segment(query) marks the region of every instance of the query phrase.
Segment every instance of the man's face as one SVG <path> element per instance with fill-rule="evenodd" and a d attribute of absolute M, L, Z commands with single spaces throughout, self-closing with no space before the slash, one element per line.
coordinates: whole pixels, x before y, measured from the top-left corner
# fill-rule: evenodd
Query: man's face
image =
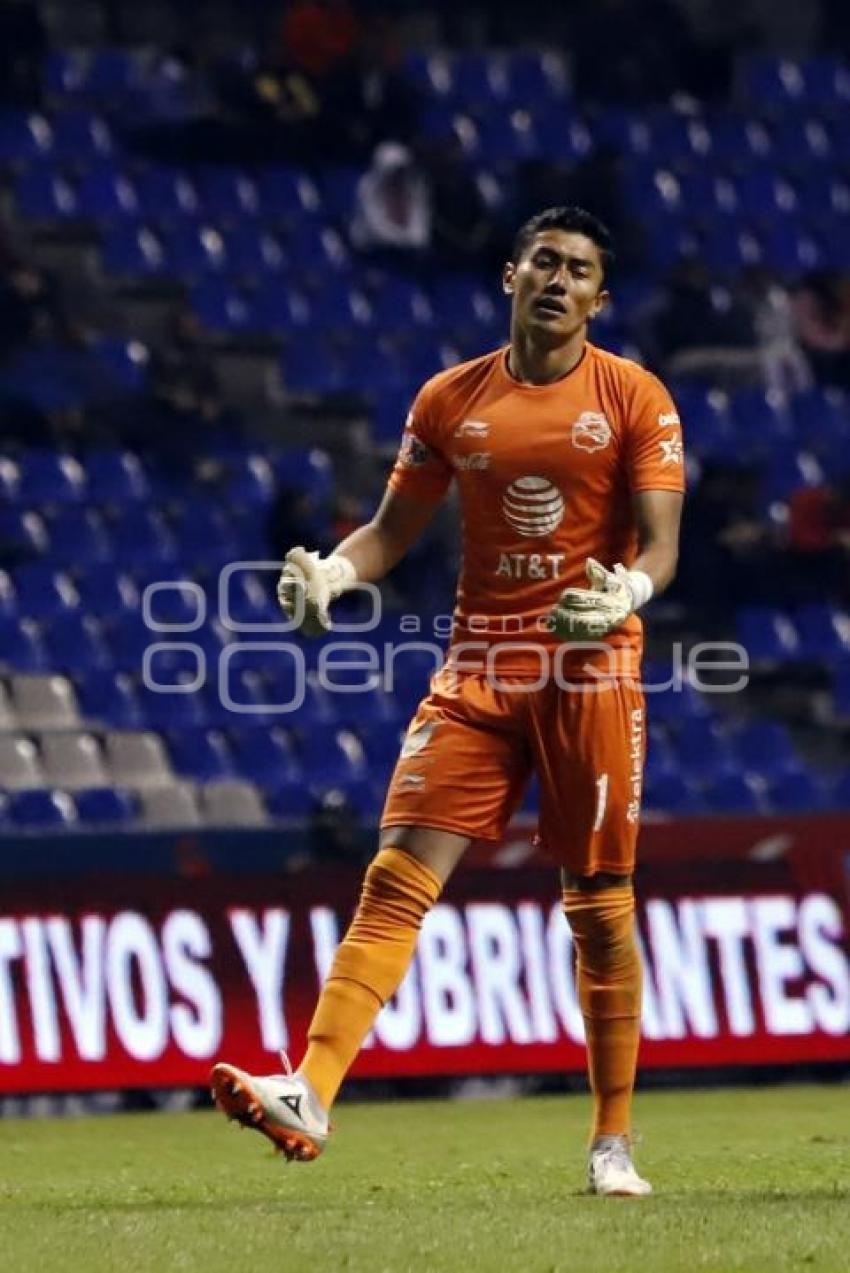
<path fill-rule="evenodd" d="M 584 234 L 556 229 L 547 229 L 537 234 L 517 262 L 507 262 L 503 274 L 503 288 L 513 299 L 513 317 L 519 329 L 540 335 L 549 331 L 554 344 L 566 340 L 598 314 L 609 298 L 603 286 L 603 271 L 598 246 Z"/>

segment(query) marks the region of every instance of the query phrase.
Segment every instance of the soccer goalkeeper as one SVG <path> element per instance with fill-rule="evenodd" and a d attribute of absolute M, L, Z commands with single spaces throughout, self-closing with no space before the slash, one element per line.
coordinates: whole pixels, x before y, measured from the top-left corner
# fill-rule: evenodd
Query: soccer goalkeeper
<path fill-rule="evenodd" d="M 578 208 L 552 208 L 522 226 L 502 278 L 511 305 L 510 344 L 429 379 L 415 399 L 385 496 L 372 521 L 349 535 L 327 559 L 299 547 L 288 552 L 279 584 L 279 600 L 286 614 L 302 613 L 307 635 L 328 630 L 332 601 L 359 582 L 381 580 L 421 535 L 454 477 L 463 512 L 463 563 L 449 653 L 410 725 L 383 809 L 379 851 L 366 872 L 358 909 L 335 957 L 309 1028 L 307 1049 L 295 1073 L 257 1078 L 225 1062 L 215 1066 L 210 1080 L 216 1101 L 227 1114 L 264 1133 L 292 1159 L 310 1160 L 325 1148 L 332 1103 L 377 1014 L 399 985 L 410 963 L 423 918 L 473 839 L 500 839 L 534 769 L 541 788 L 539 835 L 543 848 L 561 868 L 562 904 L 573 934 L 594 1109 L 588 1156 L 589 1188 L 601 1195 L 647 1195 L 651 1189 L 631 1162 L 630 1115 L 640 1029 L 641 970 L 635 937 L 633 881 L 646 717 L 638 680 L 643 628 L 637 612 L 674 577 L 684 484 L 682 440 L 677 410 L 660 381 L 634 363 L 590 345 L 586 329 L 609 299 L 604 280 L 611 258 L 609 233 L 595 217 Z"/>

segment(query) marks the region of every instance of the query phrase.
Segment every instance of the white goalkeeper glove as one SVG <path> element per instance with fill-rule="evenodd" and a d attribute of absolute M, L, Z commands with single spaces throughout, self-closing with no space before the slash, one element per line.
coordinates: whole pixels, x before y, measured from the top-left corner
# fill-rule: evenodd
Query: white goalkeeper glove
<path fill-rule="evenodd" d="M 644 571 L 629 571 L 621 564 L 616 564 L 612 570 L 608 570 L 592 557 L 586 560 L 586 573 L 590 588 L 570 587 L 563 592 L 550 616 L 554 633 L 563 640 L 582 641 L 599 639 L 622 625 L 630 614 L 651 598 L 653 591 L 652 580 Z"/>
<path fill-rule="evenodd" d="M 303 615 L 298 629 L 306 636 L 322 636 L 331 629 L 329 610 L 330 603 L 357 584 L 357 574 L 353 563 L 346 557 L 334 554 L 323 559 L 317 551 L 308 551 L 299 545 L 287 552 L 277 587 L 277 598 L 282 610 L 291 620 L 299 611 L 298 592 L 303 593 Z"/>

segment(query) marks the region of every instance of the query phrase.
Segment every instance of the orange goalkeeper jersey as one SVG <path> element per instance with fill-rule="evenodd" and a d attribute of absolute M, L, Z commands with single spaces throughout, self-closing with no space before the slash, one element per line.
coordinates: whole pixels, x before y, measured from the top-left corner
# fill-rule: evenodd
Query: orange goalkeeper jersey
<path fill-rule="evenodd" d="M 642 623 L 636 614 L 607 638 L 605 652 L 565 647 L 549 632 L 546 617 L 565 586 L 586 586 L 585 561 L 591 555 L 608 567 L 634 562 L 638 545 L 631 493 L 645 489 L 684 491 L 684 462 L 680 422 L 673 400 L 659 380 L 638 365 L 587 343 L 580 361 L 566 377 L 548 386 L 520 383 L 509 374 L 505 348 L 437 374 L 423 385 L 413 404 L 389 484 L 393 490 L 421 501 L 440 501 L 454 476 L 458 484 L 462 517 L 463 551 L 449 660 L 465 670 L 493 668 L 497 674 L 544 677 L 555 655 L 571 679 L 606 671 L 619 675 L 637 675 L 642 644 Z"/>

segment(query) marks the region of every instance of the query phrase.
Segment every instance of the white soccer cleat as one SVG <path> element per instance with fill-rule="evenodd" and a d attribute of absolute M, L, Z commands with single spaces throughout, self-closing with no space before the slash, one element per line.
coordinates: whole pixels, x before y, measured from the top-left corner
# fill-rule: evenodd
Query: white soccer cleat
<path fill-rule="evenodd" d="M 629 1138 L 625 1136 L 599 1136 L 591 1147 L 588 1160 L 588 1183 L 589 1191 L 601 1196 L 645 1197 L 652 1193 L 652 1185 L 638 1175 L 631 1159 Z"/>
<path fill-rule="evenodd" d="M 312 1161 L 322 1152 L 330 1132 L 327 1114 L 319 1109 L 315 1096 L 305 1080 L 293 1073 L 287 1055 L 281 1052 L 285 1074 L 256 1077 L 228 1063 L 216 1063 L 210 1075 L 211 1091 L 216 1104 L 228 1118 L 264 1134 L 289 1161 Z"/>

